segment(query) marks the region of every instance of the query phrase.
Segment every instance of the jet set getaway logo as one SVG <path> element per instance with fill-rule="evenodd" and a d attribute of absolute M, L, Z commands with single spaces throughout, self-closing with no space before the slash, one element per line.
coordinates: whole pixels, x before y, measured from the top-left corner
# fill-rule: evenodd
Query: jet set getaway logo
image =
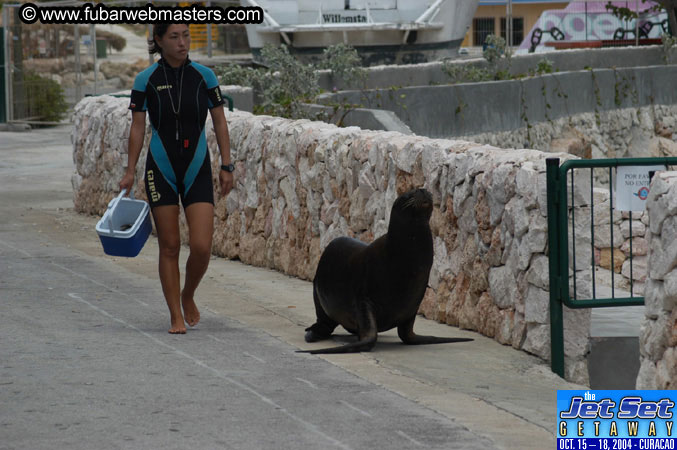
<path fill-rule="evenodd" d="M 674 449 L 677 439 L 673 434 L 675 403 L 677 391 L 634 391 L 591 390 L 587 391 L 557 391 L 557 448 L 565 450 L 581 449 L 585 450 Z"/>

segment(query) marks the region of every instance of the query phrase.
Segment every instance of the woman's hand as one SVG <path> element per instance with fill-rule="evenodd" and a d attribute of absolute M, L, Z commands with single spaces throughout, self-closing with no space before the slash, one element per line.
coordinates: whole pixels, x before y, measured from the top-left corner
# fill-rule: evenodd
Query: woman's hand
<path fill-rule="evenodd" d="M 121 180 L 119 184 L 120 190 L 121 192 L 124 188 L 125 189 L 127 190 L 127 194 L 128 196 L 131 192 L 132 188 L 134 184 L 135 175 L 134 172 L 127 171 Z"/>
<path fill-rule="evenodd" d="M 221 192 L 222 196 L 226 197 L 231 190 L 232 190 L 233 186 L 234 177 L 232 172 L 228 172 L 224 170 L 220 170 L 219 177 Z"/>

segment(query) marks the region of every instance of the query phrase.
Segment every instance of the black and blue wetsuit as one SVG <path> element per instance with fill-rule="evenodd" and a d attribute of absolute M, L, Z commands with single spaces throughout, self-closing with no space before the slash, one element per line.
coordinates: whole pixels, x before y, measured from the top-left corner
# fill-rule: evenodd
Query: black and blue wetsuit
<path fill-rule="evenodd" d="M 177 69 L 172 68 L 163 58 L 136 76 L 132 91 L 129 109 L 133 111 L 148 111 L 152 133 L 146 164 L 145 186 L 151 207 L 166 205 L 178 205 L 180 198 L 184 208 L 193 203 L 200 202 L 214 203 L 211 165 L 204 127 L 208 110 L 224 104 L 217 79 L 212 70 L 187 58 L 183 66 Z"/>

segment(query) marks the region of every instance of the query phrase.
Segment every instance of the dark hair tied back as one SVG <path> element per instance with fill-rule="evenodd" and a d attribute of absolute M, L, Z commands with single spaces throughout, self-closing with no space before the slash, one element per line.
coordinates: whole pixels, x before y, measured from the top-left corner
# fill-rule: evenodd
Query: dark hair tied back
<path fill-rule="evenodd" d="M 159 23 L 153 25 L 152 34 L 148 40 L 148 48 L 149 54 L 158 54 L 162 55 L 162 50 L 155 40 L 155 36 L 162 37 L 166 33 L 168 29 L 171 24 L 167 23 Z"/>

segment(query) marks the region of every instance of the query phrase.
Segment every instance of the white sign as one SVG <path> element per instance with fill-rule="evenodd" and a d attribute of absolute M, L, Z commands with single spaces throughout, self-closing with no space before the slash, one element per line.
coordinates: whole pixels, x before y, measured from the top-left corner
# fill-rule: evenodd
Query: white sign
<path fill-rule="evenodd" d="M 661 164 L 657 166 L 620 166 L 617 168 L 616 185 L 616 209 L 622 211 L 644 211 L 646 200 L 649 194 L 650 176 L 650 171 L 662 171 L 667 168 Z"/>

